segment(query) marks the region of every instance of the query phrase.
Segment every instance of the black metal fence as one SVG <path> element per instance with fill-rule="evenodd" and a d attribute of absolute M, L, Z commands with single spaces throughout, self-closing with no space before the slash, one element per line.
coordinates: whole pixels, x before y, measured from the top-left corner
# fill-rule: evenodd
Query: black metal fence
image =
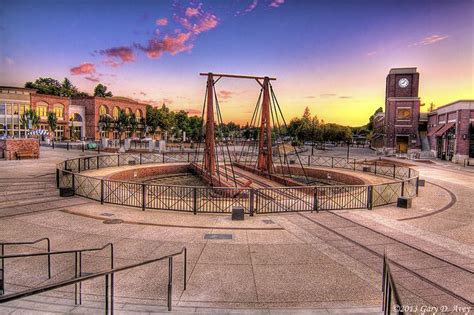
<path fill-rule="evenodd" d="M 105 179 L 82 174 L 81 171 L 112 167 L 158 163 L 170 163 L 202 161 L 202 155 L 190 152 L 180 153 L 132 153 L 89 156 L 66 160 L 57 165 L 57 188 L 71 188 L 77 195 L 105 203 L 124 205 L 145 209 L 159 209 L 192 212 L 230 213 L 234 206 L 242 206 L 247 214 L 301 211 L 314 211 L 348 209 L 366 209 L 395 203 L 400 196 L 413 197 L 418 195 L 418 184 L 419 176 L 417 171 L 405 166 L 390 165 L 375 162 L 359 162 L 357 160 L 338 157 L 310 156 L 302 157 L 304 165 L 368 172 L 380 176 L 391 178 L 390 182 L 371 185 L 303 186 L 299 187 L 251 188 L 198 187 L 149 184 Z"/>

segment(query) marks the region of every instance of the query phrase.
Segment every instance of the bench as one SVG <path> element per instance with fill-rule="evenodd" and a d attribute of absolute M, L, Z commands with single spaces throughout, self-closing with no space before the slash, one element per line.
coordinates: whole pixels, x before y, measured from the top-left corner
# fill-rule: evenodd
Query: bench
<path fill-rule="evenodd" d="M 30 150 L 21 150 L 16 152 L 16 156 L 18 160 L 25 158 L 30 158 L 37 159 L 38 157 L 38 153 L 36 153 Z"/>

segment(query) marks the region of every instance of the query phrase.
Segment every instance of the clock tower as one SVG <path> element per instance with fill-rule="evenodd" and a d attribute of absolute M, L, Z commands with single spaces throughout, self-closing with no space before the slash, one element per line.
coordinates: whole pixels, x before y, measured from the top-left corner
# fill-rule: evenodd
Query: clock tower
<path fill-rule="evenodd" d="M 384 147 L 387 152 L 406 153 L 420 150 L 421 146 L 418 130 L 418 126 L 420 113 L 420 100 L 418 96 L 419 82 L 419 74 L 416 68 L 392 68 L 386 78 L 385 120 L 385 136 Z"/>

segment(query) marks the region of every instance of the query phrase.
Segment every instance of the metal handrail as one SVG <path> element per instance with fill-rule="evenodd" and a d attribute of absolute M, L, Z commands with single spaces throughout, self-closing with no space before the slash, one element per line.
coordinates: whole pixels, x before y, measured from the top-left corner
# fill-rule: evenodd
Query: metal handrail
<path fill-rule="evenodd" d="M 173 261 L 173 257 L 184 254 L 184 264 L 183 289 L 186 290 L 187 276 L 187 248 L 183 247 L 179 252 L 156 258 L 147 260 L 137 263 L 116 268 L 112 268 L 109 270 L 96 273 L 58 282 L 51 284 L 3 296 L 0 296 L 0 304 L 20 299 L 26 297 L 61 288 L 69 285 L 82 283 L 84 281 L 94 279 L 105 275 L 105 308 L 106 314 L 108 314 L 110 309 L 110 314 L 113 314 L 114 310 L 114 274 L 123 271 L 146 265 L 163 260 L 168 259 L 168 286 L 167 307 L 170 312 L 172 309 L 172 281 Z M 110 285 L 110 293 L 109 290 L 109 283 Z"/>
<path fill-rule="evenodd" d="M 72 250 L 55 251 L 51 251 L 35 253 L 28 253 L 9 255 L 4 255 L 0 256 L 2 263 L 4 259 L 43 256 L 47 255 L 49 260 L 48 259 L 49 267 L 49 280 L 51 277 L 51 270 L 50 259 L 51 255 L 57 255 L 75 253 L 75 278 L 81 277 L 82 273 L 82 253 L 87 252 L 95 251 L 99 251 L 104 249 L 110 246 L 110 268 L 113 269 L 114 265 L 114 258 L 113 243 L 108 243 L 103 246 L 99 248 L 91 248 Z M 75 304 L 82 304 L 82 284 L 78 283 L 80 284 L 75 286 Z M 4 278 L 4 272 L 3 274 L 3 280 Z"/>
<path fill-rule="evenodd" d="M 47 251 L 50 252 L 51 248 L 51 243 L 49 238 L 45 237 L 34 241 L 12 242 L 0 242 L 0 257 L 1 255 L 0 262 L 0 277 L 1 275 L 0 284 L 0 295 L 3 295 L 5 292 L 5 269 L 4 260 L 5 250 L 5 246 L 26 245 L 32 245 L 46 240 L 47 244 Z M 48 279 L 51 279 L 51 257 L 52 256 L 48 255 Z"/>
<path fill-rule="evenodd" d="M 390 260 L 387 256 L 384 250 L 383 262 L 382 285 L 383 299 L 382 306 L 382 310 L 384 313 L 384 315 L 392 314 L 392 294 L 393 294 L 395 305 L 398 305 L 395 309 L 395 314 L 403 314 L 404 312 L 402 307 L 401 300 L 398 293 L 395 282 L 392 276 L 389 264 Z"/>

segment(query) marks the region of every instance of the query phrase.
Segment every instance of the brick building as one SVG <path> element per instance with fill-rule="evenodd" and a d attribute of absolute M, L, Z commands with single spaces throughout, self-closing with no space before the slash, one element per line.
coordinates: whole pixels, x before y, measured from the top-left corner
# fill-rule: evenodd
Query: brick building
<path fill-rule="evenodd" d="M 13 87 L 6 87 L 0 87 L 0 137 L 19 138 L 27 138 L 27 127 L 21 124 L 21 119 L 26 110 L 32 109 L 36 111 L 40 119 L 38 129 L 49 130 L 47 116 L 49 112 L 55 113 L 57 117 L 56 139 L 62 139 L 68 132 L 69 108 L 69 98 L 56 96 L 37 94 L 36 90 L 32 89 Z"/>
<path fill-rule="evenodd" d="M 392 68 L 387 76 L 386 81 L 385 113 L 384 124 L 384 147 L 386 152 L 408 153 L 421 150 L 421 142 L 419 133 L 420 99 L 418 96 L 419 82 L 419 74 L 415 68 Z"/>
<path fill-rule="evenodd" d="M 380 149 L 384 147 L 384 125 L 385 115 L 383 112 L 379 112 L 374 116 L 373 121 L 373 132 L 371 142 L 371 146 L 376 149 Z"/>
<path fill-rule="evenodd" d="M 462 163 L 465 159 L 474 158 L 474 100 L 460 100 L 440 107 L 428 114 L 428 137 L 431 150 L 437 158 L 448 160 L 458 163 Z"/>
<path fill-rule="evenodd" d="M 104 116 L 109 116 L 113 119 L 117 119 L 119 114 L 119 110 L 123 110 L 128 114 L 134 113 L 138 121 L 145 118 L 146 112 L 146 104 L 141 103 L 131 99 L 123 97 L 76 97 L 71 99 L 71 104 L 74 106 L 82 106 L 85 110 L 85 137 L 97 140 L 103 137 L 111 139 L 118 139 L 118 134 L 111 128 L 108 130 L 99 130 L 99 119 Z M 140 129 L 135 132 L 135 137 L 139 137 L 143 135 Z"/>

